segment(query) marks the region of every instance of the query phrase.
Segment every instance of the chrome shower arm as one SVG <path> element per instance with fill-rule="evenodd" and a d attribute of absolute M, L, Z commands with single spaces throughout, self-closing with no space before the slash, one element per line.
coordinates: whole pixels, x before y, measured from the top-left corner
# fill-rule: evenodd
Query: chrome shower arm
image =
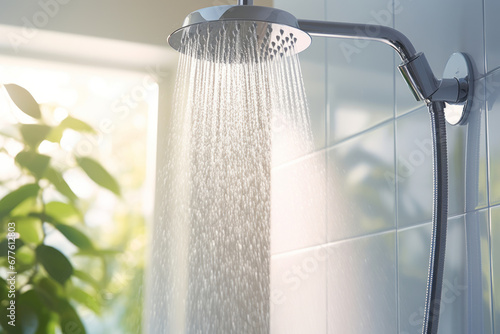
<path fill-rule="evenodd" d="M 378 25 L 360 24 L 345 23 L 324 21 L 304 20 L 298 19 L 299 28 L 314 36 L 355 39 L 374 40 L 387 44 L 394 48 L 398 53 L 403 61 L 408 61 L 417 55 L 414 47 L 408 38 L 400 32 L 392 28 Z"/>
<path fill-rule="evenodd" d="M 253 5 L 253 0 L 238 0 L 238 5 Z"/>
<path fill-rule="evenodd" d="M 299 28 L 313 36 L 353 39 L 373 40 L 384 43 L 392 47 L 399 55 L 403 62 L 399 67 L 400 72 L 407 83 L 415 98 L 419 101 L 441 101 L 453 103 L 461 102 L 467 98 L 468 88 L 468 83 L 461 78 L 437 80 L 424 54 L 422 53 L 417 53 L 413 45 L 405 35 L 397 30 L 389 27 L 377 25 L 344 23 L 324 21 L 306 20 L 298 20 Z"/>

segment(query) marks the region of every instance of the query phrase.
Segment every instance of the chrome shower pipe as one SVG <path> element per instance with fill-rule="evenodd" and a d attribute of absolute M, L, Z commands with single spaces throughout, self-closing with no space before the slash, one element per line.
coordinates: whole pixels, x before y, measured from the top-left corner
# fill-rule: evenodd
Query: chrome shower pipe
<path fill-rule="evenodd" d="M 359 24 L 332 22 L 324 21 L 304 20 L 298 19 L 299 28 L 307 32 L 312 36 L 357 39 L 365 39 L 378 41 L 389 45 L 397 51 L 403 61 L 406 61 L 414 58 L 417 54 L 414 47 L 410 41 L 405 35 L 398 31 L 389 27 L 377 25 Z"/>
<path fill-rule="evenodd" d="M 403 62 L 399 67 L 400 72 L 407 83 L 415 98 L 419 101 L 440 101 L 452 103 L 462 102 L 467 98 L 468 88 L 468 82 L 455 79 L 446 79 L 438 80 L 433 73 L 428 61 L 423 53 L 417 53 L 413 45 L 407 37 L 402 33 L 392 28 L 378 25 L 344 23 L 323 21 L 307 20 L 298 20 L 299 28 L 313 36 L 353 39 L 373 40 L 384 43 L 392 47 L 399 55 Z"/>
<path fill-rule="evenodd" d="M 238 5 L 253 5 L 253 0 L 238 0 Z"/>

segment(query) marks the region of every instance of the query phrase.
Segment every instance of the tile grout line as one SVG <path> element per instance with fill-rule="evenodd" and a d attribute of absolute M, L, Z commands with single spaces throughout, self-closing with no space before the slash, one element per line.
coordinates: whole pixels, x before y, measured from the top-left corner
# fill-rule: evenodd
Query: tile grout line
<path fill-rule="evenodd" d="M 489 259 L 489 263 L 490 269 L 489 267 L 490 283 L 490 317 L 491 321 L 492 333 L 495 333 L 494 329 L 495 327 L 495 319 L 494 314 L 495 316 L 494 307 L 495 305 L 494 300 L 493 287 L 494 289 L 493 278 L 493 271 L 492 248 L 491 237 L 492 225 L 491 212 L 491 208 L 488 208 L 487 216 L 488 218 L 488 243 Z"/>
<path fill-rule="evenodd" d="M 482 0 L 483 20 L 483 37 L 484 65 L 484 105 L 485 121 L 486 153 L 486 195 L 488 211 L 487 213 L 488 221 L 488 248 L 489 256 L 490 296 L 490 324 L 492 333 L 495 333 L 495 304 L 494 300 L 493 267 L 492 224 L 491 214 L 490 177 L 490 150 L 489 145 L 490 141 L 489 134 L 489 110 L 487 100 L 487 89 L 488 64 L 487 62 L 488 58 L 486 48 L 486 0 Z M 491 71 L 495 72 L 496 68 Z"/>
<path fill-rule="evenodd" d="M 397 135 L 397 107 L 396 84 L 396 72 L 395 68 L 396 62 L 396 56 L 393 52 L 393 124 L 393 135 L 394 145 L 393 149 L 394 155 L 394 189 L 395 199 L 394 220 L 396 229 L 395 236 L 395 279 L 396 285 L 395 289 L 396 295 L 396 329 L 397 333 L 401 333 L 400 326 L 400 293 L 399 270 L 399 257 L 398 216 L 399 214 L 398 209 L 399 197 L 398 199 L 399 192 L 398 181 L 397 179 L 398 175 L 397 150 L 398 146 Z M 396 26 L 395 1 L 393 0 L 392 4 L 393 27 L 395 30 Z"/>
<path fill-rule="evenodd" d="M 432 223 L 430 219 L 429 221 L 420 222 L 412 225 L 400 228 L 391 228 L 378 231 L 371 233 L 349 237 L 342 239 L 331 241 L 324 243 L 320 243 L 296 249 L 292 249 L 278 252 L 271 254 L 271 257 L 280 256 L 291 255 L 310 250 L 317 248 L 335 245 L 343 242 L 352 241 L 363 238 L 367 238 L 391 232 L 402 232 L 413 229 L 421 227 Z M 462 213 L 458 214 L 448 217 L 448 221 L 456 219 L 462 217 L 464 217 L 468 214 L 484 211 L 490 208 L 479 208 L 466 213 Z M 500 208 L 500 204 L 491 208 Z"/>
<path fill-rule="evenodd" d="M 486 43 L 486 21 L 485 2 L 487 0 L 482 0 L 482 16 L 483 21 L 482 22 L 483 34 L 482 38 L 483 46 L 483 56 L 484 64 L 483 68 L 484 72 L 484 76 L 486 76 L 488 72 L 487 60 Z"/>

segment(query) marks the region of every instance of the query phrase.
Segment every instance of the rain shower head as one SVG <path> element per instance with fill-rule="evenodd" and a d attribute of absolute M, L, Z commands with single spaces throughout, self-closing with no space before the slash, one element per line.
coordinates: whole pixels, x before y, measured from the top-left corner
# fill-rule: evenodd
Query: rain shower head
<path fill-rule="evenodd" d="M 190 13 L 186 18 L 181 28 L 173 32 L 168 38 L 169 45 L 179 52 L 186 53 L 193 50 L 187 46 L 191 43 L 196 43 L 196 58 L 211 59 L 215 61 L 244 62 L 255 59 L 280 57 L 303 51 L 312 43 L 309 34 L 300 29 L 297 19 L 288 12 L 274 8 L 257 6 L 226 5 L 204 8 Z"/>
<path fill-rule="evenodd" d="M 448 122 L 454 125 L 466 123 L 468 114 L 472 104 L 473 86 L 473 75 L 471 63 L 467 56 L 459 53 L 452 55 L 448 63 L 443 79 L 437 80 L 424 54 L 417 52 L 408 38 L 397 30 L 386 26 L 307 20 L 297 20 L 292 14 L 279 9 L 252 5 L 253 0 L 238 0 L 238 5 L 217 6 L 200 9 L 189 14 L 184 21 L 183 25 L 168 37 L 168 43 L 176 51 L 213 62 L 246 63 L 278 58 L 303 51 L 311 44 L 311 36 L 372 40 L 384 43 L 392 47 L 399 55 L 403 62 L 398 68 L 416 99 L 427 103 L 441 101 L 446 103 L 445 111 Z"/>

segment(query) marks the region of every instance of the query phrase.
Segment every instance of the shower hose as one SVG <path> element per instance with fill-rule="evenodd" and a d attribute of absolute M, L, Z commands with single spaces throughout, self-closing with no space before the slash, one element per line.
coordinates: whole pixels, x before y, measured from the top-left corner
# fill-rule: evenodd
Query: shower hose
<path fill-rule="evenodd" d="M 429 264 L 426 296 L 422 334 L 437 334 L 440 310 L 441 295 L 444 271 L 447 225 L 448 199 L 448 174 L 447 153 L 446 130 L 446 123 L 444 115 L 444 102 L 428 102 L 428 108 L 431 119 L 432 134 L 433 140 L 433 180 L 434 184 L 433 203 L 433 217 Z"/>

